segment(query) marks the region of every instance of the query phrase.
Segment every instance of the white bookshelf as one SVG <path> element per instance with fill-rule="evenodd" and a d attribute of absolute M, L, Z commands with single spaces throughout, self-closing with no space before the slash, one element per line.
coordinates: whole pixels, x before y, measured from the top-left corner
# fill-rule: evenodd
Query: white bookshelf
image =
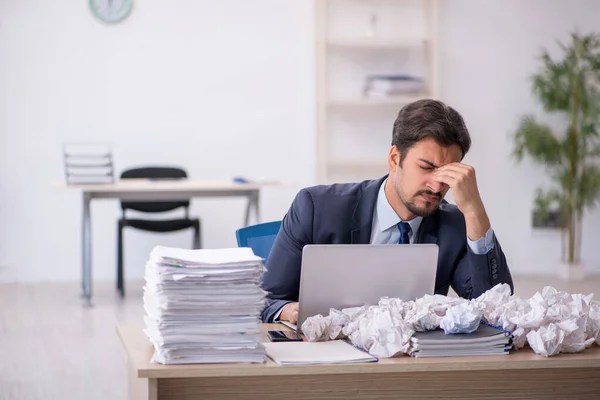
<path fill-rule="evenodd" d="M 339 98 L 329 99 L 327 103 L 329 107 L 358 107 L 381 106 L 401 106 L 408 103 L 422 98 L 423 97 L 428 95 L 426 92 L 421 94 L 396 96 L 385 98 L 364 98 L 360 97 L 350 98 Z"/>
<path fill-rule="evenodd" d="M 419 47 L 426 45 L 426 41 L 418 38 L 404 38 L 406 39 L 398 38 L 399 39 L 391 38 L 372 38 L 368 37 L 362 38 L 350 37 L 348 38 L 337 38 L 327 39 L 327 46 L 330 48 L 367 49 L 398 49 Z"/>
<path fill-rule="evenodd" d="M 327 183 L 375 178 L 387 172 L 387 154 L 391 144 L 392 126 L 398 112 L 405 104 L 423 98 L 437 98 L 438 79 L 437 34 L 437 0 L 316 0 L 316 83 L 317 137 L 316 136 L 317 177 L 318 183 Z M 419 93 L 405 93 L 388 97 L 366 97 L 364 91 L 366 77 L 371 75 L 409 75 L 421 78 L 425 86 Z"/>

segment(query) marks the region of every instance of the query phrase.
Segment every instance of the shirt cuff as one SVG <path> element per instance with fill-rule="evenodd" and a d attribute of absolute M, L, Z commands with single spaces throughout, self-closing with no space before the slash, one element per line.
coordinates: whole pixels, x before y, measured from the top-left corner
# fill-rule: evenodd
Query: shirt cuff
<path fill-rule="evenodd" d="M 487 253 L 494 248 L 494 233 L 491 226 L 486 233 L 484 237 L 481 238 L 476 241 L 473 241 L 467 237 L 469 247 L 471 248 L 472 252 L 478 255 L 488 254 Z"/>
<path fill-rule="evenodd" d="M 290 304 L 288 303 L 287 303 L 279 309 L 276 313 L 273 319 L 273 322 L 279 322 L 279 319 L 280 315 L 287 304 Z"/>

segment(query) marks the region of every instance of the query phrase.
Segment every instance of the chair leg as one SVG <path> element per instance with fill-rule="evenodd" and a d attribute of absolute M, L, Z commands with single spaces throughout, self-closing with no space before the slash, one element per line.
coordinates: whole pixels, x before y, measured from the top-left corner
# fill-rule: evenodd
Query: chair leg
<path fill-rule="evenodd" d="M 194 225 L 194 233 L 193 248 L 196 249 L 200 249 L 201 247 L 201 229 L 200 222 L 196 221 Z"/>
<path fill-rule="evenodd" d="M 118 257 L 117 264 L 117 289 L 120 293 L 121 297 L 124 297 L 125 293 L 124 289 L 123 270 L 123 234 L 124 224 L 119 220 L 118 229 L 118 254 L 117 259 Z"/>

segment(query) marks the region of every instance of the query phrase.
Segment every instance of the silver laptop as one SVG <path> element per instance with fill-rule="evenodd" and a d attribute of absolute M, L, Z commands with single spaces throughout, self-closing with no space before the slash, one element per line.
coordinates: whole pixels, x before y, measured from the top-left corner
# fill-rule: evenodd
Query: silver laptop
<path fill-rule="evenodd" d="M 331 307 L 340 310 L 344 308 L 377 304 L 382 296 L 395 297 L 404 300 L 414 300 L 425 295 L 434 293 L 438 256 L 438 246 L 433 244 L 389 245 L 351 245 L 306 245 L 303 249 L 299 298 L 299 311 L 297 327 L 299 331 L 303 323 L 308 317 L 320 314 L 327 317 Z"/>

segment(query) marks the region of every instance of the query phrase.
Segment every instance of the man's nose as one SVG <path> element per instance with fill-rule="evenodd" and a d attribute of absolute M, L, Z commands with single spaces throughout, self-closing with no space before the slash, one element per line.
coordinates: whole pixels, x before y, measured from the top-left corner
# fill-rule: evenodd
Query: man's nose
<path fill-rule="evenodd" d="M 443 191 L 445 189 L 445 185 L 444 183 L 431 180 L 428 184 L 428 188 L 435 193 L 439 193 Z"/>

